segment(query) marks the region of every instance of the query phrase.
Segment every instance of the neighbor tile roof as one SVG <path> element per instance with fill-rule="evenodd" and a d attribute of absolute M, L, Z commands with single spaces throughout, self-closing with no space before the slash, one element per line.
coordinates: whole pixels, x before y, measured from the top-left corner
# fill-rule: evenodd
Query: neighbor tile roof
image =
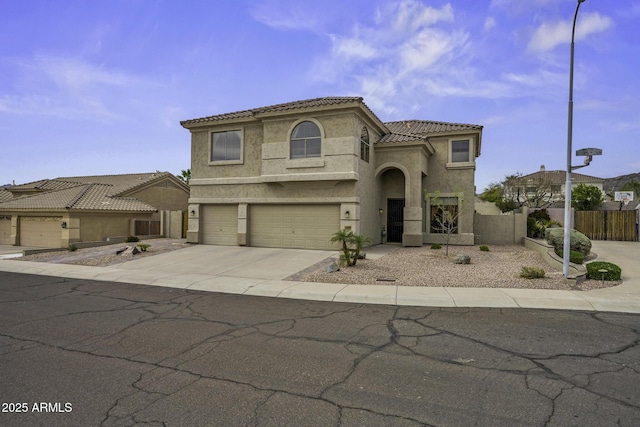
<path fill-rule="evenodd" d="M 138 188 L 173 175 L 167 172 L 149 173 L 55 178 L 51 180 L 42 180 L 10 187 L 7 189 L 13 191 L 40 190 L 37 193 L 8 200 L 0 203 L 0 210 L 89 210 L 155 212 L 156 208 L 132 197 L 124 197 L 130 192 Z"/>
<path fill-rule="evenodd" d="M 414 141 L 417 139 L 423 139 L 429 136 L 450 133 L 457 133 L 469 131 L 476 132 L 481 131 L 483 127 L 479 125 L 441 122 L 435 121 L 411 120 L 387 122 L 384 125 L 389 129 L 390 133 L 383 135 L 378 142 L 382 143 L 401 142 Z"/>
<path fill-rule="evenodd" d="M 373 112 L 369 109 L 363 101 L 363 97 L 346 97 L 325 97 L 291 102 L 227 113 L 181 121 L 182 126 L 186 126 L 194 124 L 215 122 L 228 120 L 250 118 L 258 115 L 277 112 L 301 110 L 311 108 L 325 107 L 341 105 L 345 105 L 357 103 L 362 105 L 371 115 L 377 118 Z"/>
<path fill-rule="evenodd" d="M 553 170 L 549 171 L 540 171 L 530 174 L 522 176 L 522 179 L 528 179 L 547 182 L 551 184 L 562 184 L 566 182 L 566 171 L 562 170 Z M 598 183 L 606 181 L 602 178 L 571 172 L 571 181 L 574 183 Z"/>

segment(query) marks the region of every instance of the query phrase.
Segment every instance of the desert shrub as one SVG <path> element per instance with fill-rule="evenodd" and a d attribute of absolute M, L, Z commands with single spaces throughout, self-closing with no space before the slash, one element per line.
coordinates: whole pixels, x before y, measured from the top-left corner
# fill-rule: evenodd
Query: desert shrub
<path fill-rule="evenodd" d="M 480 251 L 484 251 L 489 252 L 490 250 L 488 246 L 486 245 L 481 245 L 479 248 Z"/>
<path fill-rule="evenodd" d="M 595 280 L 616 281 L 621 279 L 621 268 L 613 263 L 599 261 L 596 261 L 586 264 L 587 272 L 587 278 Z M 602 273 L 597 270 L 602 269 L 607 270 L 607 273 Z"/>
<path fill-rule="evenodd" d="M 128 236 L 126 240 L 126 242 L 138 242 L 140 241 L 139 237 L 135 236 Z"/>
<path fill-rule="evenodd" d="M 580 252 L 586 256 L 589 254 L 592 246 L 591 241 L 583 234 L 575 230 L 571 230 L 570 235 L 570 249 L 576 251 Z M 553 246 L 556 252 L 563 249 L 564 243 L 564 228 L 547 228 L 545 232 L 545 238 L 548 243 Z"/>
<path fill-rule="evenodd" d="M 68 251 L 73 252 L 77 250 L 78 249 L 76 245 L 74 244 L 69 244 L 68 247 Z"/>
<path fill-rule="evenodd" d="M 570 250 L 570 262 L 572 263 L 579 264 L 583 264 L 585 256 L 585 255 L 580 252 L 572 250 Z M 556 254 L 560 257 L 563 258 L 564 254 L 563 248 L 558 250 L 556 250 Z"/>
<path fill-rule="evenodd" d="M 541 268 L 535 267 L 531 267 L 523 266 L 521 270 L 520 277 L 531 279 L 543 278 L 545 275 L 545 271 Z"/>
<path fill-rule="evenodd" d="M 146 252 L 149 247 L 152 245 L 144 243 L 139 243 L 137 246 L 141 251 Z"/>
<path fill-rule="evenodd" d="M 432 244 L 430 248 L 433 249 L 440 249 L 443 247 L 439 244 Z"/>
<path fill-rule="evenodd" d="M 530 213 L 527 218 L 527 237 L 534 238 L 545 238 L 545 233 L 547 228 L 562 226 L 559 222 L 552 220 L 551 219 L 546 209 L 541 209 Z"/>

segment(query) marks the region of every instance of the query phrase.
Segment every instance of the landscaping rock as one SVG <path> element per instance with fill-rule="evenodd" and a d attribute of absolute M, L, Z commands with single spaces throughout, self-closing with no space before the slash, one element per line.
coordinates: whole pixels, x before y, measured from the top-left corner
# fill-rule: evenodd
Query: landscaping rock
<path fill-rule="evenodd" d="M 340 270 L 336 262 L 332 262 L 329 266 L 326 267 L 325 271 L 329 273 L 332 273 Z"/>
<path fill-rule="evenodd" d="M 139 249 L 135 246 L 128 246 L 127 248 L 123 250 L 120 250 L 116 253 L 122 256 L 132 256 L 140 253 Z"/>
<path fill-rule="evenodd" d="M 470 256 L 466 255 L 457 255 L 454 259 L 453 263 L 454 262 L 456 264 L 470 264 L 471 259 Z"/>

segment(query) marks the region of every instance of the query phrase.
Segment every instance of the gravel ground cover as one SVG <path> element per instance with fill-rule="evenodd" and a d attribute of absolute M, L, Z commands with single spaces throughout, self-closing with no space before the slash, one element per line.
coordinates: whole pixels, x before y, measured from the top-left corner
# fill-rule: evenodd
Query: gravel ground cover
<path fill-rule="evenodd" d="M 39 253 L 18 258 L 13 258 L 13 260 L 18 260 L 57 263 L 92 266 L 109 266 L 144 257 L 152 256 L 158 254 L 181 249 L 192 246 L 183 239 L 177 239 L 159 238 L 155 239 L 142 240 L 139 242 L 129 242 L 103 246 L 79 249 L 73 252 L 66 250 Z M 130 246 L 135 246 L 140 243 L 152 245 L 146 251 L 133 255 L 118 255 L 117 251 Z"/>
<path fill-rule="evenodd" d="M 359 260 L 355 266 L 341 268 L 338 272 L 329 273 L 322 267 L 305 275 L 301 280 L 314 282 L 356 284 L 443 287 L 510 288 L 535 289 L 588 290 L 618 285 L 621 282 L 606 282 L 587 280 L 577 285 L 564 279 L 561 271 L 554 271 L 538 252 L 527 249 L 523 246 L 505 246 L 491 246 L 489 252 L 481 251 L 478 246 L 468 247 L 450 247 L 449 256 L 445 256 L 445 249 L 434 250 L 427 246 L 413 248 L 402 247 L 378 259 Z M 546 273 L 545 277 L 540 279 L 527 279 L 519 277 L 523 266 L 542 268 Z M 454 264 L 453 259 L 458 253 L 471 256 L 471 263 L 467 265 Z"/>
<path fill-rule="evenodd" d="M 331 261 L 324 262 L 300 272 L 290 279 L 310 282 L 356 284 L 447 287 L 510 288 L 572 290 L 588 290 L 616 286 L 622 282 L 605 282 L 588 280 L 576 285 L 565 280 L 560 271 L 554 271 L 539 253 L 518 245 L 508 246 L 491 246 L 489 252 L 480 251 L 478 246 L 450 247 L 450 252 L 447 258 L 444 248 L 435 251 L 428 246 L 414 248 L 401 247 L 378 259 L 359 260 L 355 266 L 343 268 L 336 272 L 329 273 L 324 270 Z M 183 239 L 166 239 L 162 238 L 140 241 L 152 245 L 146 251 L 133 256 L 117 255 L 115 251 L 138 243 L 121 243 L 112 245 L 82 249 L 72 252 L 66 250 L 36 254 L 14 259 L 19 260 L 94 266 L 110 266 L 139 258 L 181 249 L 192 246 Z M 526 279 L 519 277 L 522 266 L 543 268 L 547 274 L 544 279 Z M 453 259 L 458 253 L 471 256 L 471 263 L 467 265 L 454 264 Z"/>

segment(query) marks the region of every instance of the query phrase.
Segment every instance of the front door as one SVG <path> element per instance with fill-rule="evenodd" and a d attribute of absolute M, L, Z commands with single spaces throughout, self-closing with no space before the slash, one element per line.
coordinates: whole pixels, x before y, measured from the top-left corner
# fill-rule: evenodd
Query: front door
<path fill-rule="evenodd" d="M 405 205 L 405 199 L 388 199 L 387 214 L 388 212 L 387 221 L 387 242 L 402 242 L 403 226 L 403 212 Z"/>

